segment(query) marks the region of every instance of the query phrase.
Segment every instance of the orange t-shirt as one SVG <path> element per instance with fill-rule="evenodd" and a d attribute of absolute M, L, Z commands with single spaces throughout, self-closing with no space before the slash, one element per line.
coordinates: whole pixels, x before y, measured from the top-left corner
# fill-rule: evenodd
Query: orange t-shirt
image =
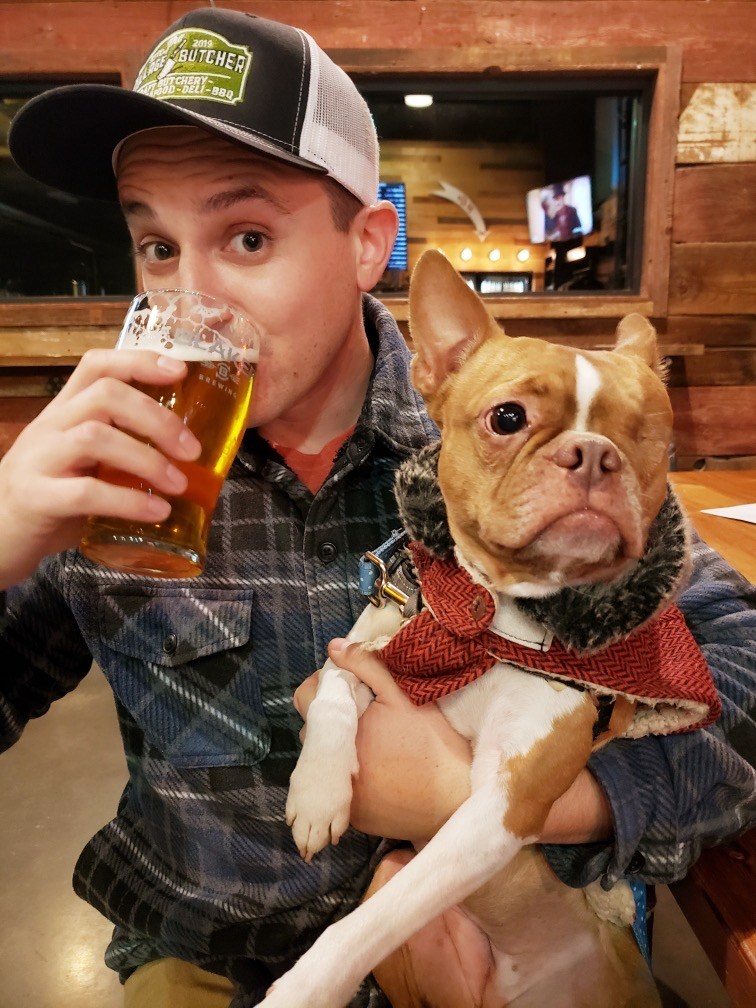
<path fill-rule="evenodd" d="M 338 435 L 322 447 L 320 451 L 314 454 L 303 453 L 295 449 L 271 441 L 272 446 L 285 462 L 288 467 L 313 494 L 317 493 L 330 472 L 335 458 L 342 444 L 350 437 L 354 430 L 354 425 L 349 430 Z"/>

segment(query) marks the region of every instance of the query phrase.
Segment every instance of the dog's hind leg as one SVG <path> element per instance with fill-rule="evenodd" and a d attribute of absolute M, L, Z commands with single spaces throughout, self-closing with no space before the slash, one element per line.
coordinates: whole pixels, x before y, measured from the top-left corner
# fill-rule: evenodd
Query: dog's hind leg
<path fill-rule="evenodd" d="M 596 709 L 586 695 L 570 689 L 556 692 L 543 680 L 506 668 L 485 705 L 485 720 L 474 762 L 472 794 L 415 858 L 380 890 L 348 916 L 330 927 L 290 972 L 277 981 L 265 1003 L 270 1008 L 339 1008 L 349 1002 L 360 981 L 385 957 L 445 909 L 462 901 L 487 881 L 526 844 L 536 841 L 553 801 L 566 790 L 588 758 Z M 517 982 L 515 977 L 503 976 L 501 993 Z"/>
<path fill-rule="evenodd" d="M 458 905 L 446 910 L 423 927 L 373 969 L 373 975 L 394 1008 L 479 1008 L 494 965 L 491 946 L 488 937 L 472 917 Z M 367 900 L 415 856 L 415 852 L 407 848 L 392 851 L 383 858 L 365 895 Z"/>

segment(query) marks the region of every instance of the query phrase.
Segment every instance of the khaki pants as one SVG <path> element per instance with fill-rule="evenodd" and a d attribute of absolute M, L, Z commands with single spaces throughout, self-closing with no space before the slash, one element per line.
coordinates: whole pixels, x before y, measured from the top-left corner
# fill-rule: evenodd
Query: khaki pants
<path fill-rule="evenodd" d="M 196 966 L 175 958 L 167 958 L 151 962 L 139 968 L 126 982 L 124 989 L 124 1008 L 228 1008 L 234 993 L 234 986 L 226 978 L 207 972 Z"/>

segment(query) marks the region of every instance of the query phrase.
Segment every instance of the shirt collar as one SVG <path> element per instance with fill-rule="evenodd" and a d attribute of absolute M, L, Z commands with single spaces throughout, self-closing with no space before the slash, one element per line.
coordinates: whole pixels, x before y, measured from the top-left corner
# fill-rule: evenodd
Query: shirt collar
<path fill-rule="evenodd" d="M 422 399 L 412 386 L 409 379 L 410 352 L 393 316 L 381 302 L 367 294 L 363 298 L 363 312 L 366 330 L 374 340 L 375 364 L 357 430 L 370 431 L 401 457 L 405 457 L 438 436 L 438 430 L 428 416 Z"/>

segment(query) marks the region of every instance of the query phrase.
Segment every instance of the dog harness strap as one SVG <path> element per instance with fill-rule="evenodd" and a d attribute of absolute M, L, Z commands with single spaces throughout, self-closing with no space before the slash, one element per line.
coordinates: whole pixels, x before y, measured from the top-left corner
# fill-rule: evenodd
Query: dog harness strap
<path fill-rule="evenodd" d="M 608 730 L 616 700 L 616 696 L 609 694 L 601 694 L 593 697 L 597 707 L 597 719 L 593 727 L 593 740 L 596 741 L 602 734 Z"/>
<path fill-rule="evenodd" d="M 592 689 L 597 694 L 622 694 L 640 703 L 631 734 L 666 733 L 709 724 L 720 715 L 720 703 L 709 669 L 678 608 L 671 607 L 632 634 L 596 652 L 578 653 L 554 639 L 548 649 L 539 650 L 508 640 L 489 629 L 497 608 L 492 595 L 455 562 L 434 559 L 415 543 L 410 546 L 428 607 L 406 623 L 382 650 L 381 656 L 403 689 L 417 705 L 439 699 L 473 681 L 498 662 L 508 662 L 549 677 Z"/>

